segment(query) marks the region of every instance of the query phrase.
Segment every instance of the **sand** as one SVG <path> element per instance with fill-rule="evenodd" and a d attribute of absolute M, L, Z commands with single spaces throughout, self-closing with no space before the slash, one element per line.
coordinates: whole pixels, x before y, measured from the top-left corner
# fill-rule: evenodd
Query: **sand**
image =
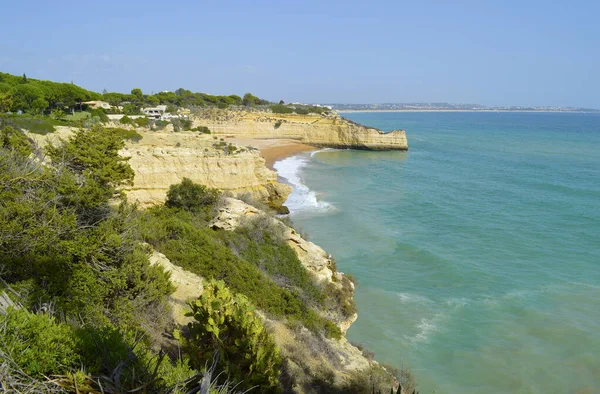
<path fill-rule="evenodd" d="M 265 159 L 267 168 L 274 170 L 273 165 L 276 162 L 302 152 L 318 150 L 318 148 L 310 145 L 304 144 L 292 139 L 263 139 L 241 138 L 231 138 L 230 140 L 241 146 L 252 146 L 256 148 L 260 151 L 260 155 Z"/>

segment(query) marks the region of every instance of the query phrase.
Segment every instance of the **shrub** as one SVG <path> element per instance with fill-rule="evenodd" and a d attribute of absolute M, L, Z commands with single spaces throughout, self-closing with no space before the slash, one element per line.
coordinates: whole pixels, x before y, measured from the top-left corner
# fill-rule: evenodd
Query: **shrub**
<path fill-rule="evenodd" d="M 66 372 L 70 369 L 79 366 L 79 357 L 76 351 L 76 341 L 71 328 L 63 323 L 57 323 L 52 317 L 42 314 L 38 315 L 30 313 L 24 310 L 9 309 L 5 315 L 0 314 L 0 350 L 22 368 L 25 373 L 35 377 Z"/>
<path fill-rule="evenodd" d="M 197 131 L 204 134 L 211 134 L 211 132 L 209 128 L 205 126 L 199 126 L 192 129 L 190 130 L 193 131 Z"/>
<path fill-rule="evenodd" d="M 294 112 L 294 109 L 285 105 L 279 104 L 274 104 L 276 105 L 272 105 L 268 108 L 274 113 L 279 114 L 289 114 Z"/>
<path fill-rule="evenodd" d="M 170 122 L 162 120 L 158 120 L 154 122 L 154 126 L 159 130 L 161 130 L 165 128 L 169 123 Z"/>
<path fill-rule="evenodd" d="M 211 280 L 206 286 L 201 296 L 196 300 L 189 303 L 190 310 L 185 316 L 193 317 L 194 321 L 188 324 L 189 332 L 189 339 L 183 341 L 185 349 L 190 358 L 191 366 L 200 370 L 217 352 L 220 356 L 219 362 L 230 378 L 238 380 L 247 388 L 255 386 L 261 392 L 279 392 L 279 376 L 282 359 L 272 337 L 264 327 L 261 318 L 254 313 L 254 308 L 244 295 L 234 294 L 226 287 L 224 282 Z"/>
<path fill-rule="evenodd" d="M 91 117 L 98 117 L 101 123 L 104 123 L 109 121 L 109 119 L 104 110 L 100 108 L 96 108 L 98 109 L 89 109 L 88 112 L 90 113 Z"/>
<path fill-rule="evenodd" d="M 118 121 L 122 124 L 129 125 L 133 125 L 133 121 L 129 116 L 125 115 Z"/>
<path fill-rule="evenodd" d="M 150 123 L 150 119 L 146 117 L 142 117 L 134 119 L 135 124 L 139 127 L 148 127 Z"/>
<path fill-rule="evenodd" d="M 167 197 L 165 204 L 167 207 L 178 208 L 193 212 L 197 212 L 207 206 L 213 205 L 216 201 L 219 194 L 217 190 L 208 188 L 205 185 L 195 184 L 188 178 L 183 178 L 180 184 L 171 185 L 167 193 Z"/>
<path fill-rule="evenodd" d="M 282 121 L 280 120 L 279 120 L 275 122 L 274 127 L 276 129 L 277 129 L 282 125 Z"/>

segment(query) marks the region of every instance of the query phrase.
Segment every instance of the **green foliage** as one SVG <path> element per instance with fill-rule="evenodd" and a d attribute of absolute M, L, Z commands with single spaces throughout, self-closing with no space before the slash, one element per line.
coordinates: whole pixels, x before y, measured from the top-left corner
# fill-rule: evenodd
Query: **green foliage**
<path fill-rule="evenodd" d="M 279 392 L 279 376 L 282 359 L 273 339 L 264 327 L 261 318 L 254 313 L 254 308 L 245 296 L 238 294 L 234 294 L 226 287 L 224 281 L 212 281 L 207 284 L 201 296 L 196 300 L 189 303 L 190 310 L 186 315 L 194 318 L 194 321 L 188 324 L 190 338 L 184 341 L 184 348 L 189 355 L 193 367 L 200 369 L 213 354 L 218 353 L 223 370 L 234 380 L 239 380 L 245 388 L 257 387 L 260 392 Z"/>
<path fill-rule="evenodd" d="M 132 125 L 133 123 L 133 121 L 129 116 L 125 115 L 118 121 L 122 124 L 128 125 Z"/>
<path fill-rule="evenodd" d="M 242 105 L 246 106 L 267 105 L 271 103 L 267 100 L 264 100 L 259 98 L 255 96 L 250 93 L 246 93 L 243 98 L 242 101 Z"/>
<path fill-rule="evenodd" d="M 77 131 L 67 140 L 56 146 L 47 146 L 47 153 L 54 163 L 62 163 L 75 174 L 82 176 L 86 181 L 79 185 L 72 185 L 80 189 L 78 195 L 83 206 L 88 207 L 107 204 L 109 199 L 115 195 L 117 186 L 132 184 L 134 174 L 126 159 L 119 155 L 119 150 L 124 147 L 124 142 L 121 136 L 111 133 L 100 127 L 94 127 L 88 130 L 83 129 Z"/>
<path fill-rule="evenodd" d="M 93 117 L 98 117 L 101 123 L 105 123 L 109 121 L 109 119 L 105 112 L 102 108 L 98 108 L 96 109 L 89 109 L 88 113 L 89 112 L 92 118 Z"/>
<path fill-rule="evenodd" d="M 16 128 L 26 130 L 32 133 L 37 134 L 44 135 L 55 131 L 55 124 L 61 124 L 61 123 L 48 117 L 25 115 L 10 115 L 2 117 L 2 123 L 12 126 Z"/>
<path fill-rule="evenodd" d="M 46 375 L 63 373 L 79 366 L 79 358 L 76 352 L 76 342 L 71 329 L 68 325 L 56 322 L 54 318 L 43 314 L 31 314 L 23 310 L 10 309 L 4 314 L 0 314 L 0 336 L 1 342 L 0 349 L 23 369 L 25 373 L 35 377 L 40 377 Z"/>
<path fill-rule="evenodd" d="M 146 117 L 141 117 L 134 119 L 134 123 L 139 127 L 148 127 L 150 124 L 150 119 Z"/>
<path fill-rule="evenodd" d="M 158 120 L 154 122 L 154 126 L 159 130 L 164 129 L 170 122 L 163 120 Z"/>
<path fill-rule="evenodd" d="M 197 131 L 204 134 L 211 134 L 211 132 L 209 128 L 205 126 L 198 126 L 190 130 L 193 131 Z"/>
<path fill-rule="evenodd" d="M 29 156 L 33 151 L 32 142 L 26 138 L 26 136 L 20 131 L 10 126 L 0 125 L 0 143 L 3 149 L 13 149 L 23 156 Z"/>
<path fill-rule="evenodd" d="M 180 132 L 178 131 L 184 130 L 186 131 L 191 129 L 192 121 L 187 119 L 181 118 L 175 118 L 171 120 L 175 132 Z"/>
<path fill-rule="evenodd" d="M 39 111 L 43 108 L 67 107 L 71 109 L 81 102 L 99 98 L 98 94 L 69 83 L 60 83 L 27 78 L 25 84 L 22 77 L 4 73 L 0 73 L 0 79 L 4 85 L 10 85 L 13 96 L 13 101 L 11 110 L 15 111 L 19 109 L 26 111 Z"/>
<path fill-rule="evenodd" d="M 138 104 L 134 104 L 130 103 L 123 106 L 123 113 L 127 114 L 128 115 L 139 115 L 141 106 Z"/>
<path fill-rule="evenodd" d="M 280 120 L 276 121 L 274 125 L 274 129 L 278 129 L 282 124 L 282 122 L 283 121 Z"/>
<path fill-rule="evenodd" d="M 277 105 L 272 105 L 268 108 L 274 113 L 281 114 L 287 114 L 292 113 L 294 112 L 294 108 L 285 105 L 279 104 L 275 104 Z"/>
<path fill-rule="evenodd" d="M 235 154 L 238 149 L 239 148 L 235 145 L 224 141 L 219 141 L 221 142 L 214 143 L 213 146 L 214 148 L 222 150 L 226 156 L 231 154 Z"/>
<path fill-rule="evenodd" d="M 181 184 L 175 184 L 170 186 L 166 197 L 165 206 L 175 208 L 180 208 L 192 212 L 197 212 L 202 210 L 206 207 L 212 205 L 216 202 L 218 195 L 218 191 L 199 184 L 194 184 L 189 178 L 183 178 Z"/>
<path fill-rule="evenodd" d="M 134 130 L 125 129 L 121 128 L 104 128 L 105 132 L 114 134 L 125 140 L 129 140 L 136 143 L 140 141 L 143 137 L 143 136 L 136 131 Z"/>
<path fill-rule="evenodd" d="M 207 278 L 222 280 L 235 292 L 245 295 L 255 306 L 271 315 L 281 318 L 285 317 L 291 322 L 301 322 L 312 331 L 322 332 L 331 337 L 339 337 L 341 334 L 339 329 L 327 320 L 321 317 L 304 302 L 303 298 L 310 298 L 310 290 L 302 290 L 293 287 L 289 288 L 281 287 L 266 275 L 261 269 L 262 259 L 266 257 L 263 253 L 268 253 L 270 248 L 253 248 L 256 252 L 256 261 L 248 261 L 237 255 L 243 251 L 227 247 L 225 243 L 234 244 L 227 234 L 206 227 L 210 216 L 210 207 L 195 213 L 165 207 L 152 209 L 144 225 L 144 239 L 173 262 L 185 269 Z M 290 283 L 301 283 L 303 279 L 293 278 Z M 246 242 L 256 242 L 250 238 Z M 252 255 L 250 250 L 247 255 Z"/>
<path fill-rule="evenodd" d="M 13 106 L 13 97 L 12 92 L 9 91 L 5 92 L 0 91 L 0 114 L 2 114 L 10 111 Z"/>

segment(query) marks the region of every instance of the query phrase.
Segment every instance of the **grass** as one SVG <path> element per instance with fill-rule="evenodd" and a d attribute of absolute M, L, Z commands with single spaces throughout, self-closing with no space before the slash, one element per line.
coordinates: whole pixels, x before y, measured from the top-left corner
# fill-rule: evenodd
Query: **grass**
<path fill-rule="evenodd" d="M 75 112 L 75 114 L 66 115 L 64 118 L 67 121 L 71 122 L 75 122 L 82 121 L 91 117 L 91 113 L 84 111 L 80 112 Z"/>

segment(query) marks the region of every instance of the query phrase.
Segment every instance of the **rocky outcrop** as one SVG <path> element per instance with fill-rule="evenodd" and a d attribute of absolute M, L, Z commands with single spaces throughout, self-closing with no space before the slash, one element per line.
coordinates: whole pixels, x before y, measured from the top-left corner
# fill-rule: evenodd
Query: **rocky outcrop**
<path fill-rule="evenodd" d="M 207 126 L 213 134 L 240 137 L 270 139 L 294 139 L 306 144 L 323 147 L 361 149 L 370 150 L 408 150 L 408 144 L 405 131 L 397 130 L 386 132 L 352 122 L 334 113 L 327 115 L 319 115 L 277 114 L 266 112 L 211 108 L 203 110 L 197 112 L 193 118 L 195 126 Z"/>
<path fill-rule="evenodd" d="M 344 274 L 332 270 L 332 262 L 331 257 L 319 246 L 302 238 L 293 228 L 287 226 L 278 219 L 265 216 L 264 220 L 268 221 L 268 225 L 277 228 L 277 231 L 288 244 L 296 254 L 306 270 L 318 281 L 333 282 L 334 275 L 340 276 Z M 228 231 L 232 231 L 244 222 L 265 214 L 254 207 L 236 199 L 226 197 L 219 208 L 215 218 L 209 225 L 214 229 L 219 229 Z"/>
<path fill-rule="evenodd" d="M 180 183 L 184 177 L 200 184 L 239 196 L 245 194 L 250 194 L 252 198 L 274 207 L 280 207 L 291 191 L 291 187 L 277 182 L 277 174 L 265 167 L 265 162 L 255 149 L 236 147 L 234 151 L 229 144 L 219 140 L 213 136 L 187 132 L 174 133 L 162 132 L 140 132 L 144 136 L 138 143 L 128 143 L 126 148 L 121 151 L 122 156 L 129 157 L 129 163 L 135 172 L 134 185 L 126 190 L 129 201 L 137 201 L 142 207 L 164 202 L 169 185 Z"/>
<path fill-rule="evenodd" d="M 184 326 L 193 320 L 184 315 L 184 311 L 187 307 L 187 302 L 198 297 L 203 291 L 203 279 L 199 276 L 180 267 L 175 265 L 163 254 L 156 251 L 152 250 L 149 256 L 149 261 L 151 265 L 160 265 L 164 270 L 170 274 L 170 280 L 176 289 L 169 297 L 169 304 L 171 305 L 173 318 L 177 324 Z"/>

